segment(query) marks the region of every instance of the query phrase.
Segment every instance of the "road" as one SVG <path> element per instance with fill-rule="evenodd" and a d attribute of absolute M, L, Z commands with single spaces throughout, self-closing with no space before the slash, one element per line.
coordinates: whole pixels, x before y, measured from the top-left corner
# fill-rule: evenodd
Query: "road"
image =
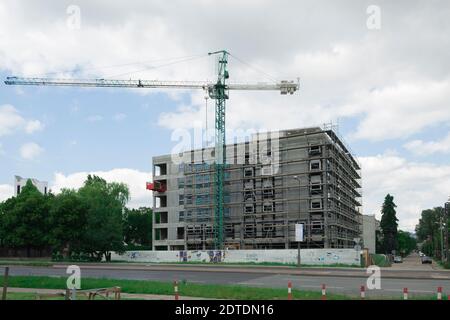
<path fill-rule="evenodd" d="M 215 266 L 209 267 L 201 266 L 171 265 L 88 264 L 79 266 L 83 277 L 166 281 L 185 280 L 189 283 L 210 284 L 220 284 L 239 285 L 257 287 L 286 288 L 288 281 L 292 282 L 293 288 L 298 289 L 320 291 L 322 283 L 327 285 L 327 292 L 345 294 L 353 296 L 359 295 L 360 287 L 367 284 L 367 276 L 364 270 L 356 269 L 330 269 L 314 268 L 303 269 L 271 267 L 229 267 Z M 437 287 L 442 286 L 444 294 L 450 294 L 450 272 L 437 270 L 434 266 L 427 265 L 419 266 L 420 258 L 412 256 L 406 259 L 403 264 L 396 265 L 389 269 L 385 268 L 381 269 L 381 289 L 366 291 L 366 297 L 402 297 L 403 288 L 407 287 L 411 296 L 436 295 Z M 52 267 L 41 267 L 11 266 L 10 275 L 30 275 L 67 276 L 65 272 L 67 266 L 61 265 L 56 265 Z"/>

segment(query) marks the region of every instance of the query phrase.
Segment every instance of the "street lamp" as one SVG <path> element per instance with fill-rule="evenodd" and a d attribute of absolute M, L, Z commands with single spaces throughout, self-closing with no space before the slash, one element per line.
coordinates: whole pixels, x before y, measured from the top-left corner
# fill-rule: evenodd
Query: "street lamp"
<path fill-rule="evenodd" d="M 300 203 L 301 193 L 301 181 L 299 177 L 300 176 L 295 175 L 294 177 L 293 175 L 293 179 L 297 180 L 299 185 L 299 220 L 300 218 L 300 212 L 301 207 Z M 298 246 L 298 251 L 297 262 L 299 268 L 301 263 L 300 246 L 300 241 L 297 242 Z"/>

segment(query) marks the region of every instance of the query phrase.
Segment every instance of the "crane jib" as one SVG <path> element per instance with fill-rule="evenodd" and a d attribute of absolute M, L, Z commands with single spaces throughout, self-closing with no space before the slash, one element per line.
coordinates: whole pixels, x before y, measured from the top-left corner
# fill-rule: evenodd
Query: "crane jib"
<path fill-rule="evenodd" d="M 9 76 L 4 82 L 7 85 L 30 85 L 96 87 L 137 88 L 159 88 L 184 89 L 186 90 L 197 89 L 207 90 L 209 97 L 216 100 L 215 119 L 215 140 L 216 138 L 215 151 L 216 162 L 215 171 L 215 188 L 214 192 L 215 196 L 214 214 L 213 218 L 214 226 L 214 245 L 215 249 L 223 249 L 225 240 L 224 227 L 224 189 L 226 155 L 224 151 L 225 139 L 225 109 L 226 101 L 229 97 L 229 90 L 275 90 L 284 95 L 291 94 L 299 90 L 299 81 L 281 81 L 277 83 L 228 83 L 229 75 L 227 68 L 228 66 L 228 52 L 224 50 L 209 53 L 209 55 L 217 54 L 221 55 L 217 61 L 218 65 L 218 77 L 215 83 L 204 81 L 171 81 L 147 80 L 91 79 L 69 79 L 26 77 Z"/>

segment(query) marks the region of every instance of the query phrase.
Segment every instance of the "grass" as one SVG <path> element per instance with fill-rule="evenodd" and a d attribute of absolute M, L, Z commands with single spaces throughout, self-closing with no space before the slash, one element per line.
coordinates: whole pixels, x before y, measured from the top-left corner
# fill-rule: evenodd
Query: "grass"
<path fill-rule="evenodd" d="M 214 285 L 187 283 L 179 282 L 179 289 L 180 295 L 216 299 L 230 299 L 247 300 L 252 299 L 256 300 L 283 299 L 287 299 L 287 288 L 261 288 L 232 285 Z M 97 288 L 120 286 L 123 293 L 157 294 L 155 295 L 173 295 L 173 283 L 169 282 L 148 281 L 136 280 L 127 280 L 83 278 L 81 284 L 83 290 Z M 34 288 L 59 289 L 63 290 L 66 286 L 66 278 L 60 277 L 30 276 L 10 276 L 9 281 L 9 287 Z M 321 298 L 320 288 L 316 291 L 308 291 L 292 290 L 294 299 L 303 299 L 308 300 Z M 350 298 L 348 296 L 336 294 L 329 294 L 326 299 L 335 300 L 345 300 Z M 0 280 L 0 285 L 2 285 L 3 280 Z"/>
<path fill-rule="evenodd" d="M 390 267 L 391 265 L 389 261 L 388 260 L 385 255 L 379 254 L 374 254 L 372 255 L 373 263 L 376 265 L 380 267 Z"/>
<path fill-rule="evenodd" d="M 287 289 L 283 288 L 261 288 L 231 285 L 214 285 L 187 283 L 179 282 L 179 291 L 181 296 L 201 297 L 205 298 L 218 299 L 257 300 L 285 300 L 287 297 Z M 135 280 L 125 280 L 84 278 L 81 282 L 83 290 L 116 286 L 120 286 L 123 293 L 138 294 L 173 295 L 173 284 L 170 282 L 166 282 Z M 66 285 L 66 278 L 62 277 L 30 276 L 11 276 L 9 279 L 9 287 L 34 288 L 57 289 L 64 290 Z M 312 300 L 317 300 L 321 299 L 320 287 L 315 291 L 303 291 L 292 289 L 293 299 Z M 35 293 L 14 293 L 10 292 L 7 299 L 22 300 L 33 300 L 37 297 Z M 331 294 L 327 293 L 327 300 L 349 300 L 353 299 L 358 300 L 358 296 L 349 296 L 338 294 Z M 409 300 L 437 300 L 436 294 L 424 295 L 418 295 L 410 294 Z M 367 300 L 402 300 L 402 293 L 391 297 L 367 297 Z M 443 295 L 443 300 L 447 300 L 447 296 Z M 62 298 L 51 298 L 57 300 L 62 300 Z M 80 297 L 80 301 L 86 298 Z M 3 280 L 1 278 L 0 286 Z"/>
<path fill-rule="evenodd" d="M 13 265 L 33 266 L 40 267 L 45 267 L 52 266 L 53 262 L 49 259 L 48 260 L 42 259 L 25 259 L 27 258 L 22 259 L 18 258 L 20 259 L 0 259 L 0 266 Z"/>

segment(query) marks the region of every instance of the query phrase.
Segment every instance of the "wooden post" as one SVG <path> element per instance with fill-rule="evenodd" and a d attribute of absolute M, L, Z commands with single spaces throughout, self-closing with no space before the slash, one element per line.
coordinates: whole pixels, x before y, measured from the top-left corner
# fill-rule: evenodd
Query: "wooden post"
<path fill-rule="evenodd" d="M 403 300 L 408 300 L 408 288 L 404 288 L 403 291 Z"/>
<path fill-rule="evenodd" d="M 324 300 L 326 300 L 326 285 L 324 284 L 322 284 L 322 295 L 321 299 Z"/>
<path fill-rule="evenodd" d="M 178 284 L 178 282 L 176 279 L 174 282 L 174 288 L 175 300 L 179 300 Z"/>
<path fill-rule="evenodd" d="M 365 298 L 365 287 L 364 285 L 360 287 L 360 294 L 361 300 L 364 300 Z"/>
<path fill-rule="evenodd" d="M 7 265 L 5 268 L 4 274 L 3 289 L 2 296 L 2 300 L 6 300 L 8 284 L 9 271 L 9 267 Z"/>
<path fill-rule="evenodd" d="M 290 280 L 288 283 L 288 300 L 292 300 L 292 284 Z"/>

